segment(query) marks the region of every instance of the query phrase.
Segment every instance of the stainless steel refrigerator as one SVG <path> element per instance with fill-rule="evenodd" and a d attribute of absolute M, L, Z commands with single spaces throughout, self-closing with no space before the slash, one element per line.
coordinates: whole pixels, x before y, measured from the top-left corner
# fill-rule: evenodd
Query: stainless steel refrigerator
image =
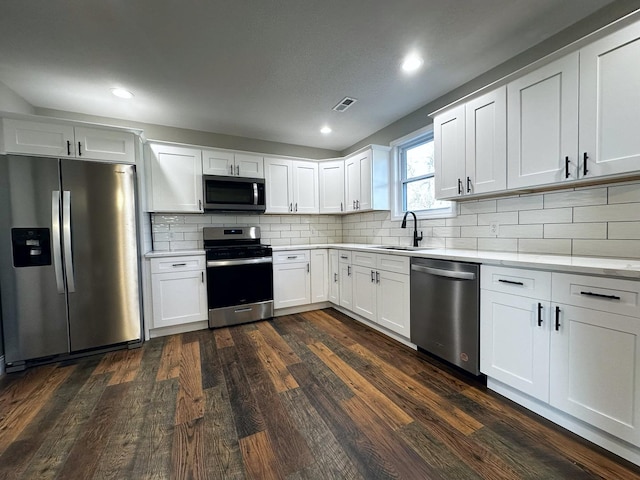
<path fill-rule="evenodd" d="M 0 293 L 5 359 L 8 371 L 21 369 L 33 362 L 45 361 L 108 346 L 140 344 L 141 339 L 141 320 L 138 275 L 138 251 L 136 217 L 135 166 L 75 160 L 0 155 Z"/>

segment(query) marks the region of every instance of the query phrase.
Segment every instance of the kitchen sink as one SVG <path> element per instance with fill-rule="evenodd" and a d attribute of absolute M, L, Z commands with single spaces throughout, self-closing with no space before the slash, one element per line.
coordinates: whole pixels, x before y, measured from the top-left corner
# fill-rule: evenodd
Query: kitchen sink
<path fill-rule="evenodd" d="M 406 251 L 412 251 L 427 250 L 430 248 L 428 247 L 423 247 L 417 246 L 419 247 L 407 246 L 376 246 L 375 248 L 391 250 Z"/>

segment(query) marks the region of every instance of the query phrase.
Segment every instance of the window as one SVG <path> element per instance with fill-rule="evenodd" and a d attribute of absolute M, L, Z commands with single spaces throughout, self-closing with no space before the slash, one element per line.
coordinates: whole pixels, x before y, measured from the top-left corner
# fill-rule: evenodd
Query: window
<path fill-rule="evenodd" d="M 398 170 L 397 207 L 396 215 L 401 215 L 408 210 L 413 211 L 423 218 L 452 216 L 454 211 L 452 202 L 437 200 L 435 198 L 434 171 L 434 143 L 432 130 L 425 133 L 410 136 L 406 139 L 401 139 L 396 145 L 397 150 L 396 154 Z"/>

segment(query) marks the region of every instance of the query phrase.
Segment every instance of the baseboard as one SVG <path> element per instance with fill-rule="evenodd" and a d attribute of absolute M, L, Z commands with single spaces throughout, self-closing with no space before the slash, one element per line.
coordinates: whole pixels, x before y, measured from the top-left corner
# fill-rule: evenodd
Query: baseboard
<path fill-rule="evenodd" d="M 300 305 L 302 306 L 286 307 L 287 308 L 274 309 L 274 317 L 276 317 L 300 313 L 327 308 L 334 306 L 334 305 L 328 302 L 319 302 L 319 303 Z"/>
<path fill-rule="evenodd" d="M 152 329 L 149 329 L 149 338 L 154 338 L 164 336 L 177 334 L 200 330 L 208 329 L 208 320 L 203 321 L 198 321 L 190 323 Z"/>
<path fill-rule="evenodd" d="M 5 359 L 4 355 L 1 355 L 0 358 L 0 376 L 4 375 L 5 371 Z"/>

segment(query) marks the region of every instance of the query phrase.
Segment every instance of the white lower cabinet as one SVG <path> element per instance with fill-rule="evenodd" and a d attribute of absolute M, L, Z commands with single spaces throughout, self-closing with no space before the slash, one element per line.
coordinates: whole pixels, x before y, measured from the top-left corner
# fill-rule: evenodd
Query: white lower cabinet
<path fill-rule="evenodd" d="M 615 447 L 601 431 L 635 445 L 640 446 L 640 282 L 631 280 L 483 266 L 481 276 L 481 369 L 488 377 L 553 407 L 549 414 L 555 420 L 559 414 L 585 422 L 577 428 L 592 441 L 606 443 L 607 448 Z M 615 452 L 625 455 L 625 449 L 619 449 Z M 576 426 L 575 420 L 566 420 Z"/>
<path fill-rule="evenodd" d="M 311 302 L 310 250 L 296 250 L 279 252 L 274 254 L 273 263 L 274 287 L 274 309 L 305 305 Z"/>
<path fill-rule="evenodd" d="M 349 310 L 353 310 L 353 267 L 351 264 L 351 251 L 340 251 L 339 256 L 339 273 L 338 277 L 339 285 L 339 305 Z"/>
<path fill-rule="evenodd" d="M 340 281 L 339 283 L 340 267 L 339 258 L 340 252 L 332 248 L 329 252 L 329 271 L 328 300 L 336 305 L 340 305 Z"/>
<path fill-rule="evenodd" d="M 327 249 L 316 249 L 310 251 L 311 297 L 311 303 L 326 302 L 329 298 L 329 254 Z"/>
<path fill-rule="evenodd" d="M 353 304 L 352 311 L 371 321 L 376 322 L 376 300 L 377 286 L 375 282 L 375 270 L 368 267 L 364 267 L 359 265 L 353 265 Z"/>
<path fill-rule="evenodd" d="M 153 316 L 151 328 L 169 327 L 199 321 L 207 320 L 208 316 L 205 266 L 206 262 L 204 255 L 200 256 L 183 256 L 155 258 L 151 258 L 151 281 Z"/>

